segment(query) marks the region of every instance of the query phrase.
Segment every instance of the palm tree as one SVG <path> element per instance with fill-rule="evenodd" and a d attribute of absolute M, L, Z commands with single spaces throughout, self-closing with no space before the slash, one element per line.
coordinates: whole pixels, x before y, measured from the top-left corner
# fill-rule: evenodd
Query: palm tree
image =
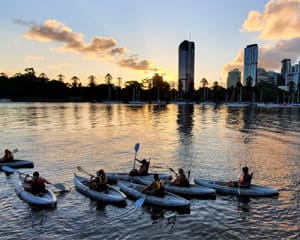
<path fill-rule="evenodd" d="M 112 77 L 110 73 L 108 73 L 105 75 L 105 79 L 108 86 L 108 99 L 110 102 L 111 98 L 111 85 Z"/>
<path fill-rule="evenodd" d="M 208 82 L 206 78 L 202 78 L 200 81 L 201 85 L 202 83 L 203 93 L 203 101 L 207 101 L 206 100 L 207 95 L 206 97 L 207 93 L 206 95 L 207 92 L 206 87 L 208 84 Z"/>
<path fill-rule="evenodd" d="M 88 78 L 89 82 L 88 86 L 92 88 L 96 86 L 96 77 L 94 75 L 90 75 Z"/>
<path fill-rule="evenodd" d="M 72 82 L 72 88 L 76 88 L 79 87 L 79 81 L 80 79 L 76 76 L 74 76 L 71 78 Z"/>
<path fill-rule="evenodd" d="M 58 81 L 63 82 L 64 82 L 65 76 L 61 74 L 60 74 L 56 77 L 58 77 Z"/>

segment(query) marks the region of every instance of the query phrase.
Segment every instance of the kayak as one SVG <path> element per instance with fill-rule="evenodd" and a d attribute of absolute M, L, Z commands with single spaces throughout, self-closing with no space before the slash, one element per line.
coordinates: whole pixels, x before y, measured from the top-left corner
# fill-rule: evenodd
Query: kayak
<path fill-rule="evenodd" d="M 136 182 L 136 179 L 139 177 L 150 177 L 152 180 L 153 178 L 154 173 L 149 173 L 148 175 L 144 176 L 132 176 L 127 173 L 111 172 L 110 173 L 106 173 L 106 175 L 109 180 L 116 181 L 121 180 L 125 181 L 129 181 Z M 171 179 L 171 175 L 170 174 L 162 173 L 158 173 L 160 179 Z"/>
<path fill-rule="evenodd" d="M 89 197 L 95 200 L 113 204 L 118 204 L 122 205 L 126 204 L 126 195 L 115 187 L 108 184 L 108 188 L 103 191 L 98 191 L 90 189 L 87 185 L 83 184 L 89 181 L 89 179 L 74 174 L 74 178 L 73 179 L 76 189 L 76 190 Z"/>
<path fill-rule="evenodd" d="M 253 184 L 252 183 L 250 188 L 242 188 L 236 187 L 226 186 L 224 181 L 216 181 L 204 179 L 194 179 L 194 182 L 197 184 L 208 187 L 213 188 L 219 193 L 231 194 L 236 195 L 251 197 L 265 197 L 278 196 L 279 194 L 278 190 L 265 186 L 257 185 Z"/>
<path fill-rule="evenodd" d="M 169 192 L 165 192 L 164 196 L 162 197 L 152 195 L 148 195 L 144 193 L 142 193 L 143 189 L 145 189 L 145 185 L 130 182 L 121 180 L 117 182 L 117 184 L 122 192 L 123 192 L 129 197 L 133 199 L 145 198 L 144 202 L 146 203 L 155 205 L 163 207 L 176 208 L 190 208 L 190 201 L 186 199 Z"/>
<path fill-rule="evenodd" d="M 188 187 L 184 186 L 180 186 L 170 185 L 167 181 L 164 185 L 165 190 L 169 192 L 183 196 L 189 197 L 200 198 L 210 198 L 215 199 L 216 197 L 216 193 L 215 189 L 195 184 L 190 184 Z M 148 177 L 137 177 L 135 182 L 145 185 L 149 185 L 152 183 L 153 179 Z"/>
<path fill-rule="evenodd" d="M 32 168 L 34 167 L 34 163 L 32 161 L 28 160 L 20 160 L 16 159 L 12 161 L 0 161 L 0 167 L 4 166 L 8 166 L 14 168 Z"/>
<path fill-rule="evenodd" d="M 23 200 L 30 205 L 41 207 L 48 207 L 52 208 L 56 207 L 57 203 L 57 199 L 55 195 L 50 189 L 46 188 L 46 191 L 39 195 L 35 195 L 24 189 L 24 185 L 25 187 L 26 183 L 24 183 L 24 177 L 20 175 L 19 174 L 19 179 L 17 182 L 16 187 L 16 191 L 19 197 Z"/>

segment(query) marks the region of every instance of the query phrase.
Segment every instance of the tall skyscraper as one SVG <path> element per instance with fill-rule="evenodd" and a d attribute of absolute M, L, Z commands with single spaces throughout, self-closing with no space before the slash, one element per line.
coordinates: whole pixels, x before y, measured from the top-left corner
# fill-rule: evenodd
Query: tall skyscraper
<path fill-rule="evenodd" d="M 236 84 L 239 82 L 241 82 L 241 72 L 237 68 L 233 70 L 228 72 L 227 83 L 227 88 L 234 87 L 236 87 Z"/>
<path fill-rule="evenodd" d="M 195 56 L 194 51 L 195 53 L 195 47 L 194 42 L 189 41 L 185 40 L 179 46 L 179 80 L 178 84 L 179 88 L 179 92 L 183 93 L 187 93 L 193 91 L 194 89 L 194 62 Z"/>
<path fill-rule="evenodd" d="M 244 50 L 244 66 L 243 85 L 245 86 L 249 84 L 248 82 L 251 81 L 251 86 L 255 86 L 256 84 L 257 78 L 257 74 L 258 54 L 258 45 L 256 44 L 251 44 L 253 45 L 248 45 Z"/>

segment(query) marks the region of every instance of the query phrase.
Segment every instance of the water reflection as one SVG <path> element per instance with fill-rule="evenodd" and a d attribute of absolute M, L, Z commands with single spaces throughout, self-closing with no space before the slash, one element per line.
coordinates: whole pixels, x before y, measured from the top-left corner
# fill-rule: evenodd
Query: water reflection
<path fill-rule="evenodd" d="M 89 109 L 89 119 L 91 126 L 91 128 L 95 128 L 97 125 L 97 119 L 98 121 L 97 112 L 97 108 L 96 104 L 90 104 Z"/>
<path fill-rule="evenodd" d="M 0 127 L 2 134 L 1 142 L 2 150 L 6 147 L 19 149 L 18 157 L 34 161 L 37 169 L 45 174 L 50 180 L 62 182 L 74 187 L 72 180 L 76 165 L 81 164 L 91 170 L 98 166 L 104 166 L 109 171 L 118 171 L 125 172 L 131 168 L 134 155 L 133 145 L 139 141 L 142 145 L 139 151 L 139 156 L 150 156 L 152 164 L 161 167 L 157 171 L 168 171 L 168 167 L 191 169 L 192 177 L 201 177 L 226 180 L 234 169 L 234 181 L 240 173 L 241 168 L 246 162 L 254 173 L 253 183 L 272 187 L 281 191 L 278 199 L 246 199 L 217 195 L 216 200 L 191 200 L 191 214 L 181 214 L 170 209 L 135 208 L 132 201 L 128 200 L 128 205 L 124 208 L 108 205 L 102 205 L 83 196 L 73 189 L 67 194 L 58 196 L 58 207 L 53 211 L 32 211 L 16 194 L 14 188 L 14 177 L 5 177 L 4 172 L 0 181 L 0 212 L 4 220 L 0 227 L 0 235 L 8 239 L 28 238 L 59 239 L 65 236 L 70 239 L 88 239 L 92 238 L 115 239 L 141 239 L 147 235 L 151 239 L 171 239 L 175 237 L 191 239 L 299 239 L 300 159 L 300 108 L 240 108 L 200 105 L 179 105 L 172 104 L 165 110 L 154 112 L 151 105 L 145 105 L 139 108 L 133 108 L 124 104 L 108 106 L 104 104 L 90 103 L 13 103 L 0 105 Z M 105 228 L 99 229 L 103 224 Z"/>
<path fill-rule="evenodd" d="M 193 129 L 194 121 L 194 105 L 190 104 L 181 104 L 183 105 L 178 105 L 177 122 L 178 126 L 179 136 L 183 142 L 186 138 L 190 138 L 191 137 L 191 133 Z"/>

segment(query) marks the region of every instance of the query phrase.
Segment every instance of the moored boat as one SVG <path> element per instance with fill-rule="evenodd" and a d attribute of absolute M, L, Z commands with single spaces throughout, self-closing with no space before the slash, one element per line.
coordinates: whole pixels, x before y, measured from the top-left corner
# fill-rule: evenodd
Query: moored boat
<path fill-rule="evenodd" d="M 76 188 L 76 190 L 89 197 L 95 200 L 101 201 L 102 202 L 120 205 L 126 205 L 126 195 L 115 187 L 110 185 L 103 191 L 97 191 L 89 188 L 86 184 L 84 183 L 89 181 L 89 179 L 74 174 L 74 176 L 73 181 Z"/>
<path fill-rule="evenodd" d="M 14 168 L 32 168 L 34 167 L 34 163 L 33 162 L 29 160 L 24 160 L 16 159 L 12 161 L 0 161 L 0 167 L 4 166 L 8 166 Z"/>
<path fill-rule="evenodd" d="M 117 185 L 119 186 L 121 191 L 125 193 L 129 198 L 135 199 L 144 198 L 144 202 L 146 203 L 155 205 L 163 207 L 174 208 L 189 208 L 190 206 L 190 201 L 186 199 L 169 192 L 165 192 L 164 196 L 162 197 L 152 195 L 148 195 L 142 192 L 145 188 L 145 185 L 130 182 L 126 181 L 118 181 Z"/>
<path fill-rule="evenodd" d="M 26 190 L 25 190 L 24 186 L 25 188 L 26 183 L 24 183 L 24 177 L 21 175 L 19 175 L 19 179 L 17 182 L 16 187 L 16 191 L 19 197 L 23 200 L 30 205 L 41 207 L 56 207 L 57 203 L 57 199 L 56 196 L 50 189 L 46 188 L 46 191 L 38 195 L 33 194 Z"/>
<path fill-rule="evenodd" d="M 189 184 L 189 186 L 180 186 L 170 185 L 167 181 L 164 185 L 165 190 L 183 196 L 187 197 L 202 198 L 206 198 L 215 199 L 216 197 L 216 193 L 215 189 L 195 184 Z M 148 185 L 153 181 L 153 179 L 149 177 L 137 177 L 135 180 L 136 182 L 141 184 Z"/>
<path fill-rule="evenodd" d="M 222 181 L 217 181 L 205 179 L 194 179 L 194 182 L 197 184 L 208 187 L 213 188 L 219 193 L 236 195 L 250 197 L 267 197 L 278 196 L 279 194 L 278 190 L 265 186 L 251 184 L 250 188 L 234 187 L 233 187 L 226 185 L 226 182 Z"/>

